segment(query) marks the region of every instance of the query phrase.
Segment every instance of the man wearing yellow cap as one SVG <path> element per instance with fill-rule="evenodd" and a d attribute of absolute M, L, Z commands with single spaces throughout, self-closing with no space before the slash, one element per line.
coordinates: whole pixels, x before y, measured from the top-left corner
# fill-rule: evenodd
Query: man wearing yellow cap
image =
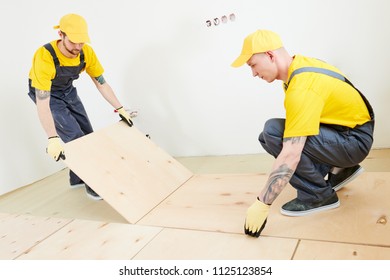
<path fill-rule="evenodd" d="M 297 197 L 281 206 L 281 213 L 288 216 L 302 216 L 338 207 L 340 203 L 336 192 L 364 170 L 359 164 L 368 154 L 373 143 L 374 113 L 367 99 L 337 68 L 325 62 L 300 55 L 290 56 L 284 47 L 280 38 L 276 33 L 268 30 L 258 30 L 245 38 L 241 54 L 232 64 L 233 68 L 247 64 L 251 69 L 254 77 L 258 77 L 270 83 L 276 80 L 282 80 L 285 94 L 285 103 L 286 119 L 269 119 L 259 137 L 262 147 L 275 158 L 268 180 L 253 204 L 248 208 L 245 223 L 245 234 L 258 237 L 264 228 L 267 221 L 270 206 L 289 182 L 297 191 Z"/>
<path fill-rule="evenodd" d="M 61 18 L 59 25 L 53 27 L 58 30 L 59 38 L 39 48 L 35 53 L 29 75 L 29 95 L 36 104 L 40 121 L 48 137 L 47 153 L 56 160 L 65 159 L 65 152 L 61 143 L 60 139 L 65 143 L 93 132 L 88 116 L 73 84 L 74 80 L 78 78 L 80 73 L 84 71 L 89 75 L 99 91 L 112 107 L 116 109 L 120 116 L 128 125 L 132 127 L 132 121 L 129 115 L 118 100 L 112 89 L 103 76 L 104 70 L 91 46 L 87 44 L 90 40 L 86 21 L 81 16 L 74 14 L 67 14 Z M 101 197 L 82 181 L 74 172 L 70 171 L 70 187 L 85 186 L 88 197 L 99 201 Z"/>

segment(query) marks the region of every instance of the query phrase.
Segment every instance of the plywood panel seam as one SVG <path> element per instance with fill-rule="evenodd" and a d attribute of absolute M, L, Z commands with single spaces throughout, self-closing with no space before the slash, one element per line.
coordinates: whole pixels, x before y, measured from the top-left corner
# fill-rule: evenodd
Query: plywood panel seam
<path fill-rule="evenodd" d="M 301 242 L 301 239 L 299 239 L 298 238 L 297 243 L 295 247 L 291 257 L 290 260 L 294 260 L 296 253 L 298 250 L 299 246 Z"/>
<path fill-rule="evenodd" d="M 235 235 L 242 236 L 245 238 L 252 238 L 248 236 L 244 236 L 244 233 L 240 233 L 232 231 L 224 231 L 209 229 L 200 229 L 184 227 L 164 226 L 163 225 L 163 229 L 170 229 L 187 231 L 198 232 L 214 233 L 225 234 Z M 147 226 L 160 227 L 160 226 L 145 224 L 136 224 L 142 226 Z M 275 238 L 286 239 L 293 239 L 295 238 L 291 238 L 285 237 L 287 238 L 276 236 L 275 237 Z M 264 235 L 264 237 L 274 237 L 272 236 L 268 236 Z"/>
<path fill-rule="evenodd" d="M 139 250 L 138 251 L 138 252 L 131 257 L 132 260 L 136 258 L 137 255 L 141 253 L 143 249 L 147 247 L 153 240 L 157 238 L 157 236 L 158 236 L 163 232 L 164 228 L 160 228 L 160 231 L 151 238 L 150 239 L 148 242 L 146 242 L 144 246 Z"/>
<path fill-rule="evenodd" d="M 49 234 L 44 238 L 40 240 L 30 247 L 22 252 L 17 256 L 12 259 L 15 260 L 16 260 L 25 254 L 26 254 L 32 250 L 33 248 L 42 243 L 62 229 L 73 222 L 76 219 L 72 219 L 70 220 L 62 225 L 62 226 L 58 228 Z"/>
<path fill-rule="evenodd" d="M 362 246 L 366 246 L 384 248 L 390 248 L 390 245 L 376 244 L 369 243 L 353 242 L 348 242 L 329 240 L 312 239 L 306 238 L 302 238 L 298 240 L 300 241 L 304 241 L 319 242 L 337 244 L 351 245 Z"/>
<path fill-rule="evenodd" d="M 190 177 L 180 185 L 174 190 L 165 197 L 158 203 L 146 213 L 135 222 L 134 224 L 138 224 L 141 220 L 149 214 L 156 208 L 159 206 L 170 197 L 176 192 L 192 178 L 195 176 L 193 175 Z"/>

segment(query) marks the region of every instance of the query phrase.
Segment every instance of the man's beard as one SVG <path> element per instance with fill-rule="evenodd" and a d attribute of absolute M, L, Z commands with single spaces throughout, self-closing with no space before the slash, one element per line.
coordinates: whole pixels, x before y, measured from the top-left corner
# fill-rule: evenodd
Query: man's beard
<path fill-rule="evenodd" d="M 74 55 L 78 55 L 79 54 L 81 50 L 75 49 L 71 49 L 73 50 L 68 49 L 68 47 L 64 44 L 65 49 L 70 53 Z"/>

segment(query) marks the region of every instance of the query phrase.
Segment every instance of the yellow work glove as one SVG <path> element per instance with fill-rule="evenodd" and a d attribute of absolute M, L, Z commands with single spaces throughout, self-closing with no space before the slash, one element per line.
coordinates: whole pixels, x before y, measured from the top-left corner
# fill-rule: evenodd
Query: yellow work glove
<path fill-rule="evenodd" d="M 58 136 L 48 137 L 48 145 L 46 151 L 50 156 L 54 158 L 54 160 L 59 161 L 60 158 L 64 160 L 65 160 L 65 155 L 64 150 L 60 142 L 60 140 Z"/>
<path fill-rule="evenodd" d="M 255 237 L 259 237 L 266 224 L 270 206 L 262 202 L 257 199 L 247 210 L 246 218 L 245 223 L 245 234 Z"/>
<path fill-rule="evenodd" d="M 123 106 L 121 107 L 116 109 L 116 110 L 119 114 L 122 120 L 125 121 L 131 128 L 133 125 L 133 123 L 129 114 L 123 107 Z"/>

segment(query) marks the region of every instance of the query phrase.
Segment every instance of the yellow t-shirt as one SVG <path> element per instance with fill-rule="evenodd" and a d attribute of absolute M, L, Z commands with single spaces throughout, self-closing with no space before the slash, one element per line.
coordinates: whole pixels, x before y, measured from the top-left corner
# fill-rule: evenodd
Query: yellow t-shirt
<path fill-rule="evenodd" d="M 50 91 L 51 89 L 52 81 L 56 75 L 56 71 L 52 55 L 50 53 L 43 45 L 35 53 L 33 58 L 32 67 L 29 73 L 29 78 L 31 79 L 33 87 L 41 90 Z M 84 53 L 84 58 L 86 65 L 82 71 L 86 71 L 90 77 L 97 77 L 103 74 L 104 70 L 91 46 L 85 43 L 82 49 Z M 52 45 L 57 56 L 60 64 L 60 66 L 78 66 L 80 63 L 80 54 L 75 58 L 69 58 L 63 55 L 58 48 L 57 44 L 57 40 L 50 42 L 51 46 Z"/>
<path fill-rule="evenodd" d="M 363 100 L 358 92 L 351 86 L 345 82 L 330 76 L 324 74 L 309 72 L 304 72 L 294 76 L 290 82 L 288 87 L 285 91 L 285 99 L 284 104 L 286 112 L 286 122 L 285 126 L 284 137 L 292 137 L 318 135 L 320 123 L 327 124 L 341 125 L 353 128 L 357 125 L 361 125 L 370 120 L 369 112 Z M 296 55 L 288 71 L 288 80 L 293 71 L 299 68 L 306 67 L 316 67 L 328 69 L 343 75 L 337 68 L 317 59 Z"/>

